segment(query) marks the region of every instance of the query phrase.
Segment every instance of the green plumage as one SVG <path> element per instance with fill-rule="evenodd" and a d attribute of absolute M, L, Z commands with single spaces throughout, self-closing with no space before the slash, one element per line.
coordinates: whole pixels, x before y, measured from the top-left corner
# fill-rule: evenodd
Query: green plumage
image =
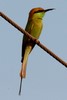
<path fill-rule="evenodd" d="M 42 20 L 44 16 L 47 11 L 53 10 L 53 8 L 44 10 L 45 9 L 38 7 L 40 8 L 34 8 L 30 11 L 28 20 L 25 30 L 30 34 L 37 39 L 38 39 L 41 33 L 43 25 L 42 24 Z M 21 62 L 22 62 L 20 74 L 21 79 L 20 86 L 19 95 L 21 92 L 21 88 L 22 78 L 25 78 L 26 76 L 26 69 L 28 57 L 31 51 L 35 45 L 26 35 L 23 36 L 22 47 L 22 57 Z"/>
<path fill-rule="evenodd" d="M 29 53 L 30 53 L 33 48 L 35 44 L 26 36 L 24 34 L 23 38 L 22 47 L 22 61 L 21 59 L 22 64 L 22 68 L 23 72 L 22 70 L 23 74 L 23 77 L 26 77 L 26 67 Z M 41 33 L 42 27 L 42 19 L 41 18 L 39 19 L 38 18 L 34 19 L 28 20 L 28 22 L 26 26 L 26 30 L 25 28 L 26 31 L 37 39 L 38 39 Z"/>
<path fill-rule="evenodd" d="M 28 20 L 25 30 L 30 34 L 37 39 L 38 39 L 41 33 L 43 25 L 42 24 L 42 20 L 44 16 L 47 11 L 53 10 L 53 7 L 52 9 L 48 9 L 44 10 L 45 9 L 38 7 L 40 8 L 35 8 L 30 11 Z M 26 76 L 26 68 L 28 57 L 28 56 L 35 45 L 26 35 L 23 36 L 22 49 L 22 61 L 21 59 L 22 64 L 20 74 L 21 78 L 25 78 Z"/>

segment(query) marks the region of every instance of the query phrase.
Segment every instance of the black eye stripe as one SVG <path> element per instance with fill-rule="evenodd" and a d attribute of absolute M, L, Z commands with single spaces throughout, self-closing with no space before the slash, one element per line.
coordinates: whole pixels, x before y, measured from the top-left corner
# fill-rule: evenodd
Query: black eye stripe
<path fill-rule="evenodd" d="M 44 10 L 39 10 L 35 12 L 34 13 L 44 12 Z"/>

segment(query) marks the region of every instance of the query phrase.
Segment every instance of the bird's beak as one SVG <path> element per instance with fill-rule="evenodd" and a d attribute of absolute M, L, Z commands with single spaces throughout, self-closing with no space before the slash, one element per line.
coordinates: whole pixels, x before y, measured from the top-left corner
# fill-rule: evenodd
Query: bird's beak
<path fill-rule="evenodd" d="M 47 11 L 55 10 L 55 8 L 51 8 L 49 9 L 45 9 L 44 12 L 49 12 Z"/>

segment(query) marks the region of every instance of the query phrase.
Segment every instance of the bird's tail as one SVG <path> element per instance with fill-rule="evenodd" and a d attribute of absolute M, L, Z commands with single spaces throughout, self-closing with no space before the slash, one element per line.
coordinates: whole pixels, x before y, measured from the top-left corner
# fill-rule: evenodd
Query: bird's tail
<path fill-rule="evenodd" d="M 28 56 L 32 49 L 32 46 L 27 46 L 25 50 L 24 56 L 22 62 L 20 74 L 21 79 L 20 84 L 19 95 L 21 94 L 22 81 L 22 79 L 26 77 L 26 68 L 27 64 Z"/>
<path fill-rule="evenodd" d="M 23 61 L 21 67 L 20 76 L 21 78 L 25 78 L 26 76 L 26 68 L 27 64 L 28 56 L 32 48 L 33 47 L 29 46 L 27 48 L 26 46 L 25 53 L 23 59 Z"/>

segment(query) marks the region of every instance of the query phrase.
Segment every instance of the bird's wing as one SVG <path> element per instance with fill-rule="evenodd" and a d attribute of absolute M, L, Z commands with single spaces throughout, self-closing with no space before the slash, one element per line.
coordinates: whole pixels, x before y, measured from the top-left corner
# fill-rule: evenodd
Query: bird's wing
<path fill-rule="evenodd" d="M 22 59 L 23 59 L 26 46 L 30 43 L 29 41 L 31 40 L 25 35 L 23 36 L 22 45 Z M 28 22 L 25 29 L 30 35 L 31 33 L 31 32 L 33 28 L 34 24 L 33 26 L 32 21 L 28 21 Z"/>
<path fill-rule="evenodd" d="M 35 21 L 31 20 L 32 21 L 28 21 L 28 22 L 25 29 L 26 31 L 37 39 L 39 38 L 42 28 L 42 24 L 40 19 L 40 22 L 39 20 Z M 23 37 L 22 50 L 22 57 L 24 57 L 24 55 L 25 49 L 27 45 L 31 45 L 32 47 L 32 49 L 35 45 L 25 34 Z"/>

